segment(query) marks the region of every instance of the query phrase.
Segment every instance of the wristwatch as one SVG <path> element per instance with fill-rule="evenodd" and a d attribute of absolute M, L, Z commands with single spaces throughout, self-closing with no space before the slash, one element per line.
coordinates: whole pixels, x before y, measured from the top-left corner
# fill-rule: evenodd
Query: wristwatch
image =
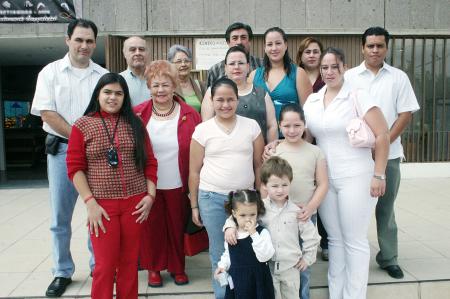
<path fill-rule="evenodd" d="M 372 176 L 376 179 L 381 180 L 385 180 L 386 179 L 386 175 L 385 174 L 379 175 L 375 174 Z"/>

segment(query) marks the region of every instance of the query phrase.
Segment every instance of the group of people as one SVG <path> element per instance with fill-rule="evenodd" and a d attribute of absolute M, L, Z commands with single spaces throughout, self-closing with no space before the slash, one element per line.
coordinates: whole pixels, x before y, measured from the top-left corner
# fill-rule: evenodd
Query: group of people
<path fill-rule="evenodd" d="M 148 50 L 144 38 L 133 36 L 125 40 L 122 51 L 128 66 L 121 74 L 111 73 L 90 60 L 96 45 L 97 26 L 89 20 L 77 19 L 69 22 L 66 41 L 69 50 L 65 57 L 49 64 L 39 74 L 31 112 L 42 117 L 47 135 L 46 145 L 50 199 L 52 209 L 53 279 L 46 292 L 47 297 L 60 297 L 70 283 L 75 267 L 70 252 L 71 220 L 77 196 L 86 203 L 89 233 L 88 246 L 91 253 L 92 298 L 112 298 L 115 283 L 117 298 L 137 298 L 138 268 L 148 270 L 148 285 L 155 288 L 164 285 L 160 271 L 167 270 L 178 286 L 190 282 L 185 269 L 183 236 L 188 216 L 196 226 L 204 226 L 208 232 L 213 291 L 216 298 L 309 298 L 310 267 L 315 261 L 319 241 L 323 258 L 329 260 L 328 279 L 330 299 L 366 298 L 370 252 L 367 234 L 372 213 L 375 207 L 380 250 L 375 261 L 393 278 L 403 278 L 403 273 L 397 262 L 397 229 L 395 221 L 394 204 L 400 181 L 399 164 L 404 155 L 399 137 L 419 106 L 406 73 L 384 63 L 390 36 L 384 28 L 376 27 L 367 28 L 362 37 L 363 63 L 348 71 L 343 51 L 333 47 L 324 49 L 320 41 L 310 37 L 302 40 L 294 62 L 288 55 L 286 33 L 279 27 L 270 28 L 264 33 L 265 53 L 263 59 L 250 56 L 250 48 L 253 34 L 249 25 L 238 22 L 230 25 L 224 33 L 229 49 L 222 61 L 210 68 L 206 84 L 191 77 L 192 51 L 183 45 L 172 45 L 167 54 L 168 60 L 148 61 Z M 355 116 L 356 106 L 376 138 L 373 147 L 352 147 L 345 128 Z"/>

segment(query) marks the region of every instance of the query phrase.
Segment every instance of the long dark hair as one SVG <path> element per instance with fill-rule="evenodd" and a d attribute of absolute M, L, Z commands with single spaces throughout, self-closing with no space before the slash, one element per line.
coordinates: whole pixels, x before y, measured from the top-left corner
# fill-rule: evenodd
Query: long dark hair
<path fill-rule="evenodd" d="M 287 43 L 287 36 L 284 31 L 284 30 L 278 27 L 273 27 L 268 29 L 267 29 L 265 33 L 264 34 L 264 41 L 266 41 L 266 39 L 267 35 L 271 32 L 278 32 L 282 37 L 285 43 Z M 287 48 L 286 51 L 283 57 L 283 61 L 284 69 L 287 77 L 290 73 L 290 69 L 291 59 L 288 52 Z M 264 54 L 263 63 L 265 70 L 264 76 L 265 80 L 267 80 L 269 72 L 270 71 L 272 66 L 268 56 L 265 52 Z"/>
<path fill-rule="evenodd" d="M 123 120 L 130 125 L 133 137 L 135 148 L 134 150 L 135 154 L 135 164 L 139 169 L 143 170 L 145 166 L 147 158 L 145 148 L 146 129 L 144 127 L 141 121 L 134 113 L 131 105 L 131 101 L 127 84 L 124 78 L 120 75 L 116 73 L 107 73 L 102 76 L 95 87 L 89 104 L 84 113 L 84 115 L 90 116 L 101 111 L 98 98 L 101 90 L 103 87 L 109 84 L 119 83 L 124 93 L 124 98 L 122 106 L 119 112 L 120 115 Z"/>

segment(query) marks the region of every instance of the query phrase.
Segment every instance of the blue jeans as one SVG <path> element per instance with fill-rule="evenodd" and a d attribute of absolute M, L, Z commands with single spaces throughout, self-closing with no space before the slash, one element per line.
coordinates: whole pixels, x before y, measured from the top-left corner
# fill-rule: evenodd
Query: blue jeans
<path fill-rule="evenodd" d="M 224 233 L 222 232 L 223 226 L 227 217 L 224 206 L 225 203 L 228 199 L 227 195 L 201 190 L 199 189 L 198 200 L 200 216 L 208 234 L 209 240 L 209 253 L 212 270 L 212 284 L 216 299 L 223 299 L 225 295 L 225 288 L 220 286 L 220 285 L 214 278 L 214 271 L 216 270 L 218 261 L 219 261 L 224 250 Z"/>
<path fill-rule="evenodd" d="M 52 212 L 50 229 L 52 236 L 52 248 L 54 267 L 52 270 L 54 277 L 60 277 L 71 278 L 75 270 L 75 266 L 70 251 L 70 244 L 72 232 L 71 227 L 72 217 L 78 194 L 68 177 L 67 173 L 66 158 L 67 144 L 60 143 L 58 153 L 54 155 L 47 154 L 47 169 L 49 184 L 51 211 Z M 94 261 L 92 253 L 92 245 L 88 237 L 88 247 L 91 253 L 90 265 L 92 270 L 94 265 Z"/>
<path fill-rule="evenodd" d="M 307 267 L 306 271 L 301 271 L 300 274 L 300 286 L 299 297 L 302 299 L 309 299 L 310 297 L 310 285 L 311 267 Z M 315 226 L 317 222 L 317 213 L 311 216 L 311 221 L 312 221 Z M 302 240 L 300 240 L 300 244 L 302 247 Z"/>

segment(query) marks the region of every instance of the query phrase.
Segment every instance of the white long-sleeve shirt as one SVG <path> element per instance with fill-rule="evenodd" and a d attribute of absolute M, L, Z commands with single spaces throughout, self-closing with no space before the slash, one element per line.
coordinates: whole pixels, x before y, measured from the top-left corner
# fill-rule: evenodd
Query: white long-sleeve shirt
<path fill-rule="evenodd" d="M 265 262 L 269 261 L 274 254 L 275 251 L 272 243 L 269 231 L 267 229 L 263 229 L 260 233 L 256 232 L 249 236 L 252 238 L 252 247 L 259 262 Z M 221 257 L 220 261 L 218 263 L 218 267 L 228 271 L 231 264 L 229 253 L 228 243 L 226 241 L 224 244 L 225 250 Z M 249 233 L 244 231 L 238 230 L 238 239 L 244 239 L 248 237 Z"/>

